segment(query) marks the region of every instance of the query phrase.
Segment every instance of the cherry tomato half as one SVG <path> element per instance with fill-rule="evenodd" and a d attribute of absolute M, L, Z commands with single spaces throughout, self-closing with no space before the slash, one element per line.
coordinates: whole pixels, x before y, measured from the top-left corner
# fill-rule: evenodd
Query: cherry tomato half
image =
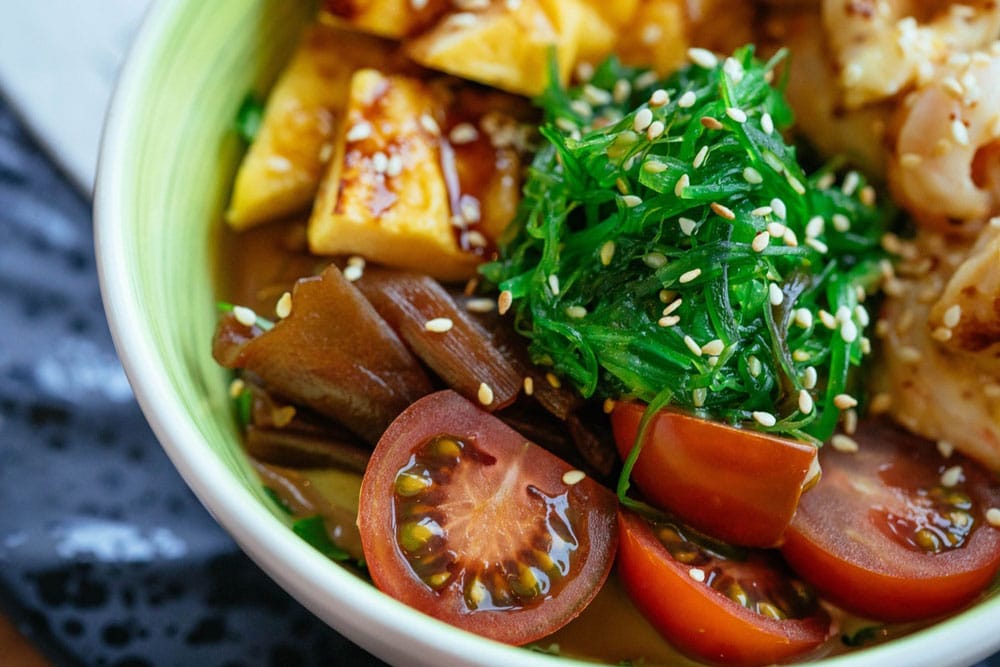
<path fill-rule="evenodd" d="M 625 510 L 619 512 L 619 532 L 618 571 L 632 600 L 655 628 L 678 649 L 698 659 L 742 665 L 768 664 L 808 651 L 823 642 L 828 637 L 830 621 L 816 599 L 804 585 L 788 577 L 772 553 L 752 550 L 743 560 L 729 559 L 687 538 L 682 528 L 668 524 L 651 524 L 637 514 Z"/>
<path fill-rule="evenodd" d="M 803 488 L 818 475 L 816 447 L 756 431 L 741 429 L 670 410 L 662 410 L 653 417 L 631 477 L 648 501 L 662 509 L 673 513 L 698 530 L 733 544 L 752 546 L 773 546 L 779 542 L 796 509 Z M 638 403 L 623 402 L 616 405 L 612 415 L 614 435 L 621 456 L 625 459 L 634 445 L 645 406 Z"/>
<path fill-rule="evenodd" d="M 593 599 L 609 573 L 617 543 L 615 495 L 454 392 L 442 391 L 420 399 L 394 421 L 376 446 L 362 483 L 358 520 L 366 562 L 375 584 L 384 592 L 421 611 L 466 630 L 510 644 L 524 644 L 549 634 L 576 617 Z"/>
<path fill-rule="evenodd" d="M 861 447 L 857 453 L 844 453 L 825 446 L 820 456 L 824 474 L 818 485 L 803 496 L 798 512 L 787 533 L 782 552 L 793 569 L 834 602 L 861 615 L 887 621 L 906 621 L 936 616 L 957 609 L 972 600 L 992 580 L 1000 566 L 1000 531 L 987 523 L 984 512 L 1000 505 L 1000 484 L 972 462 L 957 456 L 945 460 L 931 444 L 888 424 L 872 421 L 863 423 L 855 437 Z M 956 473 L 942 474 L 952 466 L 961 466 L 956 485 L 946 486 L 941 482 Z"/>

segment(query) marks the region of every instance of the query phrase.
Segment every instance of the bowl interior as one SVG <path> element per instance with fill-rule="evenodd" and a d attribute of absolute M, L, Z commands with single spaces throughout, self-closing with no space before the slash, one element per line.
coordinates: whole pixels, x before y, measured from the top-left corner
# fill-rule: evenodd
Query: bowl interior
<path fill-rule="evenodd" d="M 238 161 L 244 148 L 233 129 L 235 114 L 247 92 L 265 93 L 288 56 L 302 26 L 314 12 L 314 3 L 283 0 L 188 0 L 156 3 L 137 39 L 120 82 L 107 123 L 96 195 L 96 234 L 103 295 L 116 344 L 143 409 L 169 456 L 205 505 L 248 553 L 275 579 L 315 613 L 355 641 L 389 661 L 412 664 L 552 665 L 552 659 L 477 638 L 428 618 L 393 601 L 319 555 L 282 525 L 286 516 L 270 501 L 243 455 L 228 399 L 228 374 L 211 359 L 210 343 L 217 314 L 213 289 L 216 275 L 215 238 Z M 993 599 L 924 632 L 877 648 L 835 659 L 829 664 L 961 664 L 979 659 L 1000 645 L 994 631 L 1000 607 L 995 585 Z"/>

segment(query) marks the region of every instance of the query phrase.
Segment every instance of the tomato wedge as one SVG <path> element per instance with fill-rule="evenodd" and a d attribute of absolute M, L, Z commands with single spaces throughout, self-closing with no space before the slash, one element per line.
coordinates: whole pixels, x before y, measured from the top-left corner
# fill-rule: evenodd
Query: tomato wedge
<path fill-rule="evenodd" d="M 820 456 L 824 474 L 818 485 L 803 496 L 798 513 L 790 526 L 782 552 L 793 569 L 832 601 L 858 614 L 886 621 L 910 621 L 944 614 L 967 604 L 990 583 L 1000 567 L 1000 530 L 989 525 L 984 514 L 990 507 L 1000 507 L 1000 484 L 972 462 L 959 456 L 943 459 L 931 444 L 884 422 L 871 421 L 862 423 L 855 437 L 861 447 L 857 453 L 844 453 L 825 446 Z M 946 487 L 941 481 L 955 475 L 957 483 Z M 944 472 L 957 465 L 955 472 Z"/>
<path fill-rule="evenodd" d="M 376 446 L 362 484 L 358 520 L 366 562 L 375 584 L 384 592 L 421 611 L 466 630 L 509 644 L 524 644 L 549 634 L 576 617 L 594 597 L 609 574 L 617 542 L 615 495 L 454 392 L 444 391 L 420 399 L 394 421 Z"/>
<path fill-rule="evenodd" d="M 659 632 L 678 649 L 697 659 L 739 665 L 767 664 L 786 659 L 816 647 L 829 636 L 830 621 L 808 589 L 785 574 L 780 562 L 769 552 L 753 551 L 743 560 L 731 560 L 687 538 L 682 528 L 668 524 L 652 525 L 637 514 L 622 509 L 619 514 L 619 532 L 618 571 L 632 600 Z"/>
<path fill-rule="evenodd" d="M 767 547 L 777 544 L 794 514 L 804 487 L 820 472 L 816 466 L 817 448 L 811 445 L 705 420 L 673 410 L 662 410 L 653 417 L 631 477 L 648 501 L 663 510 L 674 513 L 696 529 L 732 544 Z M 646 406 L 638 403 L 624 402 L 616 405 L 611 417 L 615 439 L 620 455 L 625 459 L 633 447 Z"/>

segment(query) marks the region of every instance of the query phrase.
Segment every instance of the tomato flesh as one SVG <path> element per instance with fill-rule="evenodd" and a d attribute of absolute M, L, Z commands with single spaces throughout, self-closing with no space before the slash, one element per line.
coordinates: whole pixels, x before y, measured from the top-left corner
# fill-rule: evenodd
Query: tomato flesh
<path fill-rule="evenodd" d="M 816 447 L 752 430 L 740 429 L 670 410 L 662 410 L 653 417 L 631 477 L 648 501 L 663 510 L 677 514 L 687 523 L 701 531 L 732 544 L 768 547 L 778 543 L 794 514 L 804 486 L 816 475 Z M 634 445 L 645 405 L 623 401 L 616 406 L 611 417 L 617 447 L 622 457 L 626 457 Z"/>
<path fill-rule="evenodd" d="M 827 447 L 820 453 L 824 474 L 817 487 L 803 496 L 798 513 L 791 524 L 782 551 L 790 566 L 832 601 L 855 613 L 886 621 L 913 621 L 952 612 L 971 601 L 994 577 L 1000 567 L 1000 531 L 987 523 L 984 513 L 991 507 L 1000 506 L 1000 484 L 970 461 L 957 456 L 944 460 L 932 445 L 884 422 L 863 422 L 854 438 L 861 444 L 858 453 L 843 453 Z M 952 466 L 962 466 L 957 485 L 943 486 L 942 473 Z"/>
<path fill-rule="evenodd" d="M 376 447 L 362 484 L 359 524 L 365 556 L 373 581 L 382 591 L 426 613 L 464 629 L 510 644 L 523 644 L 550 634 L 580 613 L 594 597 L 610 571 L 616 544 L 616 500 L 612 493 L 450 390 L 421 398 L 394 421 Z"/>
<path fill-rule="evenodd" d="M 634 512 L 620 511 L 618 570 L 631 599 L 658 631 L 678 649 L 697 659 L 741 665 L 766 664 L 786 659 L 816 647 L 828 637 L 830 621 L 807 588 L 786 576 L 778 562 L 765 552 L 752 552 L 742 561 L 731 560 L 686 538 L 682 529 L 668 525 L 652 525 Z"/>

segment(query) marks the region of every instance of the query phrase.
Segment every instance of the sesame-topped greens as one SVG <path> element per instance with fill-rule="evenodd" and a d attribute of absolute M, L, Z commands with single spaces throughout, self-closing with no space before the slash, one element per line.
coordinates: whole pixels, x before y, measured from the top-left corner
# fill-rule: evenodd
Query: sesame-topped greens
<path fill-rule="evenodd" d="M 670 404 L 713 419 L 818 443 L 831 438 L 845 405 L 856 405 L 849 391 L 849 372 L 870 350 L 864 299 L 878 284 L 883 211 L 875 207 L 874 190 L 854 171 L 837 183 L 829 169 L 806 175 L 779 130 L 791 124 L 791 112 L 771 79 L 782 54 L 763 64 L 748 46 L 721 60 L 705 50 L 692 49 L 692 63 L 664 81 L 611 59 L 596 69 L 589 82 L 568 89 L 553 85 L 538 99 L 545 116 L 540 131 L 545 140 L 531 167 L 518 215 L 501 242 L 499 259 L 482 270 L 501 290 L 500 304 L 513 310 L 518 330 L 530 339 L 531 358 L 573 384 L 584 397 L 639 398 L 654 406 Z"/>

